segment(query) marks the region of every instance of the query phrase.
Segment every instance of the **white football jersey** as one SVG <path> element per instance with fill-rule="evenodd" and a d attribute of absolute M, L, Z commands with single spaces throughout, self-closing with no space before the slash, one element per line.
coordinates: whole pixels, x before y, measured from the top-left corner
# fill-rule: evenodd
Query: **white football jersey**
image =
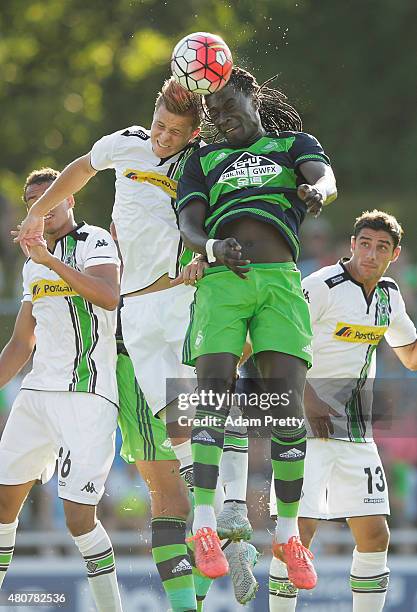
<path fill-rule="evenodd" d="M 313 333 L 313 365 L 306 376 L 320 398 L 331 406 L 341 416 L 332 418 L 335 432 L 332 437 L 357 442 L 372 441 L 371 411 L 372 407 L 372 391 L 376 368 L 376 348 L 384 336 L 391 347 L 399 347 L 413 343 L 417 337 L 416 329 L 406 312 L 405 305 L 397 284 L 391 278 L 383 277 L 372 294 L 367 299 L 363 286 L 353 279 L 341 261 L 334 265 L 325 267 L 305 278 L 302 283 L 305 296 L 309 304 Z"/>
<path fill-rule="evenodd" d="M 23 301 L 32 301 L 32 312 L 36 322 L 35 330 L 36 342 L 32 370 L 22 381 L 22 389 L 83 392 L 94 393 L 118 404 L 116 373 L 116 311 L 109 311 L 94 305 L 75 293 L 72 288 L 53 271 L 28 259 L 23 267 Z M 83 273 L 88 267 L 104 264 L 119 264 L 116 245 L 108 232 L 98 227 L 80 223 L 74 230 L 56 242 L 54 256 Z"/>
<path fill-rule="evenodd" d="M 167 159 L 161 159 L 153 153 L 149 130 L 139 126 L 133 126 L 103 137 L 93 145 L 91 152 L 91 163 L 94 169 L 99 170 L 113 168 L 115 172 L 115 198 L 112 216 L 115 225 L 124 267 L 121 284 L 122 295 L 137 291 L 150 285 L 167 272 L 174 279 L 179 270 L 179 262 L 184 248 L 179 233 L 174 205 L 175 201 L 178 175 L 187 158 L 199 143 L 191 144 L 177 154 Z"/>

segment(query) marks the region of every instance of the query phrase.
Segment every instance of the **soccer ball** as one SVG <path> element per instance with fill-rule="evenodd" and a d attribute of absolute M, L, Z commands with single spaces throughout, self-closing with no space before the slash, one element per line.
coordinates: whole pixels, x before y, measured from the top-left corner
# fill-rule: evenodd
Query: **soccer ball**
<path fill-rule="evenodd" d="M 204 32 L 197 32 L 186 36 L 178 42 L 173 51 L 171 62 L 171 68 L 174 79 L 183 87 L 192 92 L 204 95 L 209 95 L 221 89 L 229 81 L 233 65 L 232 55 L 226 43 L 218 36 Z"/>

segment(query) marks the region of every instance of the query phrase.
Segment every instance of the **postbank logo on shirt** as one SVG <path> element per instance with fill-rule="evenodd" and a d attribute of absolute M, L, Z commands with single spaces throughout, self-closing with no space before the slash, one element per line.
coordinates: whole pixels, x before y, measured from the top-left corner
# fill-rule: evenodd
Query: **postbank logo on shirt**
<path fill-rule="evenodd" d="M 387 326 L 370 326 L 356 325 L 343 322 L 338 322 L 333 334 L 333 338 L 340 341 L 358 343 L 363 343 L 376 345 L 380 342 L 388 328 Z"/>
<path fill-rule="evenodd" d="M 61 279 L 57 280 L 51 280 L 41 279 L 30 284 L 30 289 L 33 303 L 39 299 L 45 297 L 61 297 L 78 295 L 67 282 Z"/>
<path fill-rule="evenodd" d="M 148 171 L 149 172 L 132 169 L 125 169 L 124 176 L 134 181 L 141 182 L 145 182 L 153 185 L 159 187 L 172 198 L 176 198 L 177 181 L 170 178 L 165 175 L 154 172 Z"/>
<path fill-rule="evenodd" d="M 278 164 L 264 156 L 256 155 L 244 152 L 237 160 L 227 167 L 218 180 L 219 183 L 223 183 L 235 188 L 248 187 L 257 187 L 265 185 L 282 172 L 282 167 Z"/>

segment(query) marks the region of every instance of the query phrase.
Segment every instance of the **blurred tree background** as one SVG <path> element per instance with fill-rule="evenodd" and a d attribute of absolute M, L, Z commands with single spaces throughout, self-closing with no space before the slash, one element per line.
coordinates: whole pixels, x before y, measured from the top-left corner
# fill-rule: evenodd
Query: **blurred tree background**
<path fill-rule="evenodd" d="M 156 92 L 168 75 L 171 47 L 188 32 L 205 30 L 221 34 L 232 49 L 236 63 L 254 71 L 260 82 L 278 73 L 277 86 L 284 90 L 303 116 L 305 130 L 317 136 L 332 159 L 338 181 L 339 199 L 325 214 L 335 235 L 342 238 L 349 232 L 355 215 L 365 208 L 377 206 L 397 215 L 408 230 L 406 244 L 417 259 L 417 239 L 412 231 L 417 217 L 413 185 L 417 137 L 416 88 L 415 84 L 417 7 L 416 0 L 256 0 L 164 0 L 2 0 L 0 12 L 0 103 L 2 119 L 0 138 L 1 257 L 3 262 L 3 295 L 16 295 L 12 271 L 22 262 L 17 248 L 9 245 L 9 227 L 22 217 L 21 188 L 28 171 L 46 164 L 61 169 L 72 159 L 88 151 L 98 137 L 131 124 L 150 125 Z M 113 175 L 102 172 L 78 197 L 77 218 L 105 226 L 109 225 L 113 194 Z"/>

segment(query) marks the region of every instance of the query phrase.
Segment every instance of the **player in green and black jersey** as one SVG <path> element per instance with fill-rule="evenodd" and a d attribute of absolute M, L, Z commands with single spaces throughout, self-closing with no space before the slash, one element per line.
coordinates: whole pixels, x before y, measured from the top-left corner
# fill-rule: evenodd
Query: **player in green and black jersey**
<path fill-rule="evenodd" d="M 311 329 L 308 308 L 302 293 L 299 273 L 295 265 L 299 250 L 298 229 L 307 211 L 318 214 L 322 206 L 336 199 L 336 184 L 329 160 L 318 141 L 302 131 L 301 119 L 281 93 L 258 85 L 254 77 L 242 69 L 234 68 L 228 85 L 205 100 L 210 119 L 224 140 L 200 149 L 192 154 L 186 164 L 178 186 L 177 203 L 180 230 L 185 244 L 195 252 L 206 253 L 210 266 L 198 286 L 191 312 L 191 321 L 184 348 L 184 363 L 196 365 L 200 390 L 223 393 L 231 388 L 234 372 L 249 330 L 256 360 L 268 392 L 281 394 L 290 392 L 289 406 L 276 409 L 274 416 L 300 418 L 301 426 L 289 426 L 272 428 L 271 452 L 278 511 L 275 551 L 287 563 L 290 577 L 299 588 L 313 588 L 316 577 L 307 552 L 298 538 L 297 515 L 303 479 L 305 447 L 302 401 L 306 373 L 311 361 Z M 216 521 L 212 507 L 224 436 L 223 428 L 216 425 L 226 420 L 227 410 L 205 405 L 198 408 L 197 417 L 214 416 L 216 426 L 195 427 L 192 435 L 196 510 L 193 529 L 196 541 L 197 562 L 202 570 L 221 576 L 228 569 L 216 544 Z M 214 548 L 218 554 L 206 556 L 203 551 Z"/>

